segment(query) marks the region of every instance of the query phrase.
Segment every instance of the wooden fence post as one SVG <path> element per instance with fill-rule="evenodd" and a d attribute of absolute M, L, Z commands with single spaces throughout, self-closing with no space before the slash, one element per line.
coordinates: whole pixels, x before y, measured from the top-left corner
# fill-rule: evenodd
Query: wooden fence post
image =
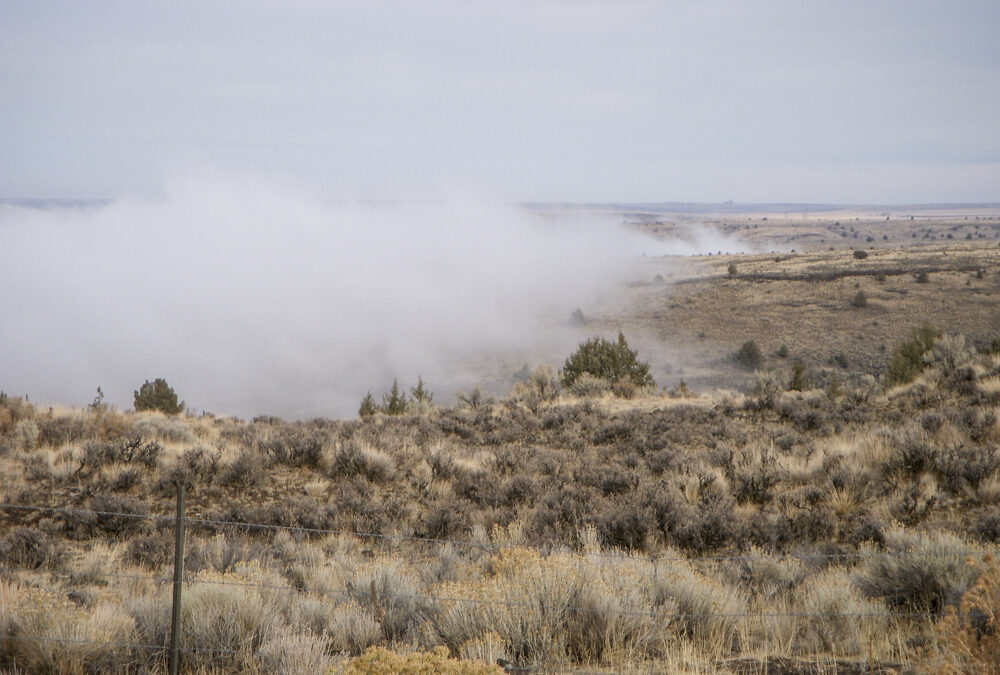
<path fill-rule="evenodd" d="M 171 637 L 169 675 L 177 675 L 179 664 L 179 648 L 182 586 L 184 553 L 184 512 L 185 488 L 183 482 L 179 480 L 178 485 L 176 527 L 175 532 L 175 547 L 171 628 Z"/>

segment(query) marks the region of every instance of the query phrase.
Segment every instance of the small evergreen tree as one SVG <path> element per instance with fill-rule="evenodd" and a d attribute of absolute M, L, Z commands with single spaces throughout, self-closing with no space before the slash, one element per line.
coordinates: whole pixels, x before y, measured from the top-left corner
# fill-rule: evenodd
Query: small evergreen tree
<path fill-rule="evenodd" d="M 134 392 L 134 407 L 136 411 L 153 410 L 158 410 L 171 415 L 178 414 L 184 410 L 184 401 L 178 401 L 178 396 L 163 378 L 157 378 L 153 382 L 145 381 L 139 390 Z"/>
<path fill-rule="evenodd" d="M 421 375 L 418 375 L 418 382 L 416 386 L 411 388 L 410 393 L 413 400 L 418 403 L 422 403 L 431 404 L 433 399 L 433 395 L 424 385 Z"/>
<path fill-rule="evenodd" d="M 399 389 L 398 382 L 395 378 L 392 387 L 388 394 L 383 394 L 382 404 L 379 410 L 388 415 L 400 415 L 406 412 L 408 405 L 406 394 Z"/>
<path fill-rule="evenodd" d="M 794 360 L 792 367 L 792 373 L 788 388 L 789 391 L 802 391 L 807 389 L 806 369 L 803 363 L 798 360 Z"/>
<path fill-rule="evenodd" d="M 378 408 L 370 391 L 369 391 L 363 399 L 359 409 L 359 416 L 363 418 L 371 417 L 378 412 Z"/>
<path fill-rule="evenodd" d="M 619 332 L 617 342 L 595 337 L 580 344 L 576 352 L 566 359 L 562 372 L 562 384 L 568 388 L 581 374 L 588 373 L 612 383 L 628 380 L 638 387 L 655 386 L 655 382 L 649 371 L 649 364 L 638 360 L 637 353 L 630 348 L 622 332 Z"/>

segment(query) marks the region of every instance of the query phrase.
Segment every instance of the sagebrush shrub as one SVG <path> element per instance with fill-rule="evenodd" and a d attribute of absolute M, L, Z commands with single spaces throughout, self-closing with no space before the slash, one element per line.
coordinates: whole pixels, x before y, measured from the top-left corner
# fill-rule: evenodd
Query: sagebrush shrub
<path fill-rule="evenodd" d="M 45 566 L 57 566 L 65 557 L 65 552 L 61 544 L 54 543 L 48 535 L 38 529 L 27 527 L 19 527 L 0 538 L 0 563 L 10 566 L 35 569 Z"/>
<path fill-rule="evenodd" d="M 774 408 L 782 389 L 782 385 L 777 375 L 770 371 L 758 371 L 755 376 L 754 383 L 751 389 L 752 398 L 748 400 L 748 407 L 752 407 L 761 410 Z"/>
<path fill-rule="evenodd" d="M 956 603 L 969 586 L 978 578 L 979 572 L 967 558 L 967 553 L 975 547 L 946 532 L 916 533 L 898 529 L 886 533 L 884 553 L 869 546 L 863 546 L 861 551 L 873 554 L 862 561 L 852 575 L 853 583 L 869 597 L 883 600 L 889 606 L 902 611 L 939 612 L 946 606 Z"/>

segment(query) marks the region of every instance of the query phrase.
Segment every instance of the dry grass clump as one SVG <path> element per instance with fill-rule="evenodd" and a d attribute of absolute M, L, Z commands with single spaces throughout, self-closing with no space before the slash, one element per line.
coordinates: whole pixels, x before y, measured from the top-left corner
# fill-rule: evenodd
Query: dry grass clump
<path fill-rule="evenodd" d="M 657 564 L 651 593 L 654 605 L 658 607 L 673 607 L 677 622 L 683 633 L 709 652 L 721 650 L 724 654 L 736 646 L 737 630 L 747 611 L 748 600 L 745 592 L 694 570 L 688 563 L 672 560 Z"/>
<path fill-rule="evenodd" d="M 603 396 L 611 391 L 611 384 L 606 380 L 588 373 L 582 373 L 569 387 L 569 391 L 575 396 L 582 398 L 598 398 Z"/>
<path fill-rule="evenodd" d="M 196 443 L 198 434 L 189 422 L 157 411 L 148 411 L 137 414 L 132 426 L 133 433 L 146 438 L 150 438 L 170 443 Z"/>
<path fill-rule="evenodd" d="M 371 611 L 353 602 L 336 605 L 327 618 L 326 625 L 323 632 L 328 636 L 330 648 L 336 652 L 344 652 L 355 655 L 359 654 L 369 647 L 378 643 L 382 638 L 382 629 Z"/>
<path fill-rule="evenodd" d="M 396 478 L 397 470 L 393 458 L 378 448 L 363 442 L 352 439 L 325 455 L 323 461 L 331 478 L 358 475 L 363 476 L 373 483 L 389 482 Z"/>
<path fill-rule="evenodd" d="M 0 633 L 12 638 L 0 640 L 0 663 L 14 664 L 31 672 L 85 673 L 119 671 L 136 668 L 146 656 L 141 650 L 132 650 L 127 646 L 135 639 L 135 621 L 116 604 L 103 603 L 87 608 L 78 607 L 62 594 L 0 579 Z"/>
<path fill-rule="evenodd" d="M 261 669 L 264 673 L 299 674 L 304 675 L 327 672 L 332 662 L 328 640 L 309 633 L 299 633 L 293 632 L 278 635 L 263 643 L 258 652 Z"/>
<path fill-rule="evenodd" d="M 414 652 L 407 654 L 398 654 L 382 647 L 373 647 L 360 656 L 350 660 L 341 668 L 333 671 L 341 675 L 388 675 L 392 674 L 427 675 L 502 675 L 505 671 L 498 666 L 462 659 L 450 658 L 447 649 L 440 647 L 430 652 Z"/>
<path fill-rule="evenodd" d="M 553 367 L 548 365 L 542 365 L 535 369 L 527 379 L 517 383 L 505 402 L 514 405 L 522 405 L 533 413 L 537 413 L 541 406 L 553 402 L 558 397 L 561 388 L 558 375 Z"/>
<path fill-rule="evenodd" d="M 782 596 L 800 584 L 807 574 L 807 570 L 800 560 L 791 556 L 775 555 L 766 550 L 756 546 L 751 546 L 743 557 L 731 561 L 720 570 L 722 576 L 730 585 L 746 587 L 756 598 L 770 599 Z"/>

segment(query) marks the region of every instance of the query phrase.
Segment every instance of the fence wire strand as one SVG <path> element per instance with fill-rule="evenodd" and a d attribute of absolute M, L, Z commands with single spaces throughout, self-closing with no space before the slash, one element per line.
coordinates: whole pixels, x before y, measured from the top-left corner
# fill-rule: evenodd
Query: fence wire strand
<path fill-rule="evenodd" d="M 487 543 L 388 534 L 234 521 L 194 517 L 184 519 L 185 525 L 220 529 L 227 528 L 355 537 L 365 539 L 463 547 L 489 551 L 512 549 L 528 549 L 545 555 L 568 554 L 582 559 L 605 558 L 620 562 L 656 564 L 660 563 L 745 562 L 756 560 L 836 560 L 933 557 L 938 556 L 963 557 L 991 555 L 987 550 L 874 551 L 849 553 L 793 553 L 756 555 L 674 556 L 662 555 L 634 556 L 624 552 L 579 553 L 560 547 L 544 548 L 526 545 Z M 681 621 L 699 619 L 745 619 L 841 617 L 857 619 L 878 618 L 935 620 L 947 614 L 938 611 L 836 612 L 671 612 L 574 606 L 554 606 L 546 609 L 556 612 L 627 616 L 659 621 Z M 315 594 L 378 602 L 379 596 L 362 587 L 339 589 L 326 587 L 198 577 L 196 573 L 185 573 L 184 586 L 202 584 Z M 538 610 L 541 603 L 431 594 L 388 594 L 381 598 L 385 601 L 418 601 L 435 605 L 460 604 Z M 9 511 L 44 512 L 69 515 L 134 519 L 174 523 L 177 517 L 147 514 L 16 504 L 0 504 L 0 509 Z M 170 578 L 151 575 L 79 572 L 62 572 L 55 570 L 4 567 L 0 567 L 0 577 L 11 577 L 15 574 L 46 575 L 59 578 L 170 582 Z M 166 656 L 170 646 L 128 642 L 101 641 L 61 637 L 0 634 L 0 640 L 18 640 L 112 647 L 136 651 L 162 651 Z M 580 675 L 606 675 L 609 671 L 565 670 L 509 664 L 506 672 L 573 673 Z M 182 653 L 245 654 L 247 650 L 235 650 L 216 647 L 181 646 Z M 904 594 L 882 596 L 885 600 L 903 599 Z"/>
<path fill-rule="evenodd" d="M 188 526 L 295 532 L 304 534 L 345 536 L 366 539 L 409 542 L 477 549 L 487 551 L 510 550 L 530 550 L 544 555 L 569 554 L 587 558 L 606 558 L 621 562 L 639 563 L 660 562 L 734 562 L 757 560 L 850 560 L 874 558 L 951 557 L 979 557 L 996 554 L 990 551 L 974 550 L 878 551 L 827 553 L 810 553 L 802 552 L 763 554 L 739 554 L 708 556 L 678 556 L 655 554 L 642 556 L 629 554 L 625 552 L 576 552 L 563 545 L 544 547 L 519 544 L 487 543 L 392 534 L 361 532 L 346 530 L 279 525 L 192 517 L 185 517 L 184 522 Z M 156 515 L 16 504 L 0 504 L 0 509 L 30 511 L 40 511 L 78 515 L 85 514 L 110 517 L 119 517 L 175 523 L 176 517 Z"/>

